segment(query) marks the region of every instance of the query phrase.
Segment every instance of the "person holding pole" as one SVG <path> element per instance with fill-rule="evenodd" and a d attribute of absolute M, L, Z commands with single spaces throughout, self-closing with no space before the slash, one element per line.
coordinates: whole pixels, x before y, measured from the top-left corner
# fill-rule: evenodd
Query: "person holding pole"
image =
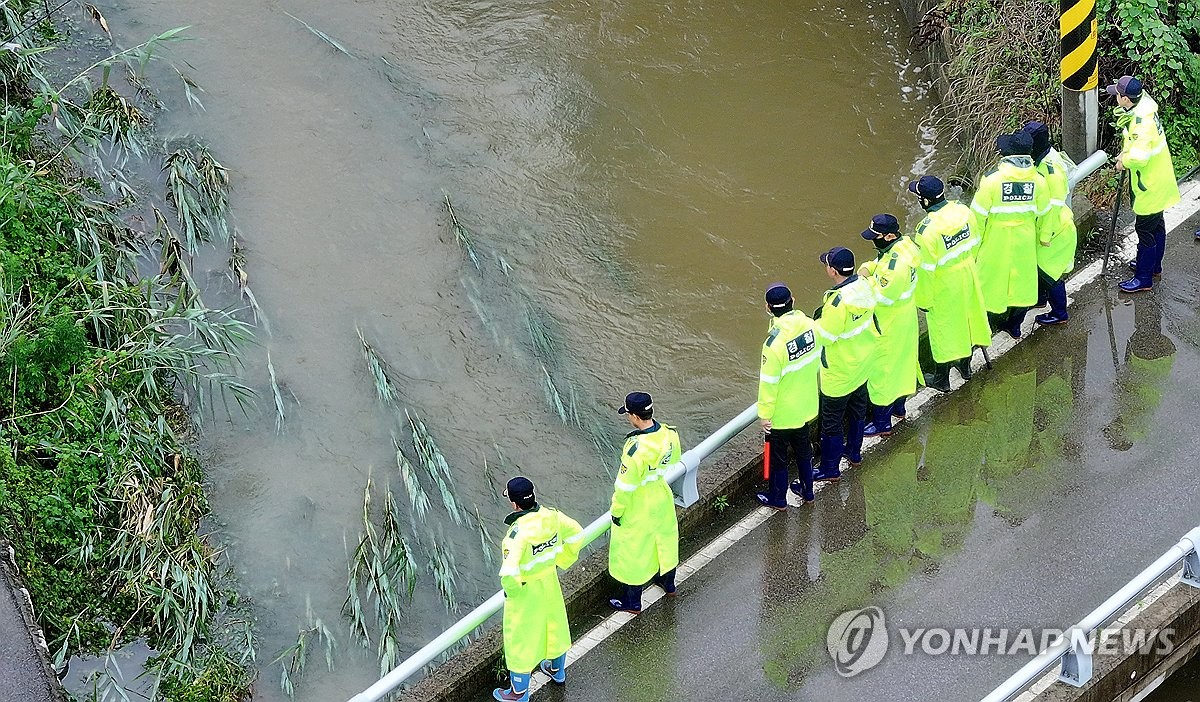
<path fill-rule="evenodd" d="M 1171 157 L 1159 115 L 1157 103 L 1143 90 L 1142 81 L 1127 74 L 1106 88 L 1108 94 L 1115 97 L 1118 104 L 1114 111 L 1122 137 L 1122 149 L 1115 165 L 1120 170 L 1129 169 L 1130 197 L 1135 217 L 1135 230 L 1138 236 L 1137 256 L 1130 264 L 1134 277 L 1119 284 L 1120 290 L 1129 293 L 1151 290 L 1154 276 L 1161 273 L 1166 239 L 1164 211 L 1181 200 Z"/>
<path fill-rule="evenodd" d="M 875 296 L 875 312 L 880 334 L 867 385 L 869 398 L 872 406 L 871 421 L 866 425 L 864 436 L 889 436 L 892 430 L 892 417 L 905 417 L 905 399 L 914 393 L 921 378 L 921 369 L 918 357 L 919 327 L 915 297 L 921 253 L 916 243 L 902 235 L 897 218 L 889 213 L 873 216 L 870 226 L 860 235 L 873 243 L 878 252 L 876 260 L 864 262 L 859 269 L 859 275 L 869 282 Z"/>
<path fill-rule="evenodd" d="M 917 196 L 927 215 L 917 226 L 912 237 L 921 254 L 916 293 L 916 307 L 925 311 L 930 348 L 935 367 L 925 378 L 927 385 L 942 392 L 950 391 L 950 369 L 956 366 L 965 381 L 971 376 L 970 361 L 975 346 L 988 347 L 992 340 L 973 251 L 979 246 L 979 237 L 973 232 L 971 210 L 960 202 L 946 200 L 944 183 L 937 177 L 926 175 L 909 183 L 908 190 Z"/>
<path fill-rule="evenodd" d="M 764 456 L 768 489 L 755 495 L 761 504 L 779 510 L 786 510 L 789 472 L 792 459 L 798 466 L 798 478 L 791 488 L 806 505 L 814 500 L 812 473 L 812 448 L 807 424 L 818 415 L 818 378 L 821 350 L 812 319 L 803 312 L 795 309 L 792 293 L 784 283 L 772 283 L 765 292 L 766 309 L 772 317 L 770 329 L 762 348 L 757 405 L 758 416 L 766 437 Z"/>
<path fill-rule="evenodd" d="M 556 683 L 565 683 L 565 656 L 572 643 L 565 605 L 556 569 L 567 569 L 577 560 L 582 543 L 582 530 L 577 522 L 559 511 L 539 505 L 535 498 L 533 483 L 528 478 L 517 476 L 508 481 L 504 494 L 510 501 L 513 511 L 505 520 L 507 531 L 502 543 L 502 562 L 499 574 L 505 597 L 503 616 L 504 654 L 510 681 L 509 689 L 494 688 L 493 698 L 501 702 L 528 702 L 530 695 L 530 680 L 533 670 L 539 667 Z"/>
<path fill-rule="evenodd" d="M 644 586 L 652 582 L 661 586 L 668 596 L 675 595 L 675 573 L 678 563 L 678 526 L 673 493 L 665 478 L 666 468 L 680 460 L 681 452 L 680 440 L 675 428 L 658 422 L 653 417 L 653 400 L 647 392 L 634 392 L 627 395 L 619 413 L 626 415 L 634 430 L 626 435 L 611 505 L 612 526 L 609 553 L 609 573 L 622 587 L 620 597 L 608 600 L 614 610 L 638 613 L 641 609 L 641 596 Z"/>

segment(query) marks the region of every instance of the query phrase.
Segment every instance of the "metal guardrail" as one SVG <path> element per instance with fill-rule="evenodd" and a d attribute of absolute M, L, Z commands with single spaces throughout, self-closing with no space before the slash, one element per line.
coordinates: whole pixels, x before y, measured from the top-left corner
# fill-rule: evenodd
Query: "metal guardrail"
<path fill-rule="evenodd" d="M 350 702 L 377 702 L 393 691 L 500 611 L 504 602 L 504 595 L 502 591 L 493 595 L 366 690 L 351 698 Z M 680 461 L 668 467 L 666 477 L 676 496 L 676 503 L 685 508 L 699 501 L 697 481 L 699 465 L 727 442 L 755 421 L 757 417 L 756 406 L 752 405 L 683 455 Z M 1072 190 L 1078 182 L 1108 162 L 1108 154 L 1098 150 L 1074 168 L 1069 177 Z M 611 515 L 607 511 L 583 530 L 584 547 L 607 532 L 611 524 Z"/>
<path fill-rule="evenodd" d="M 1082 179 L 1093 173 L 1108 162 L 1109 158 L 1108 154 L 1099 149 L 1074 167 L 1069 176 L 1069 188 L 1072 193 L 1074 189 Z"/>
<path fill-rule="evenodd" d="M 1102 627 L 1114 621 L 1150 589 L 1168 579 L 1183 562 L 1181 583 L 1200 588 L 1200 555 L 1196 552 L 1200 542 L 1200 527 L 1195 527 L 1175 545 L 1107 600 L 1061 636 L 1050 646 L 984 698 L 981 702 L 1008 702 L 1042 678 L 1046 671 L 1056 664 L 1062 665 L 1058 680 L 1075 687 L 1083 687 L 1092 677 L 1092 635 Z"/>
<path fill-rule="evenodd" d="M 376 702 L 381 700 L 500 611 L 504 602 L 504 592 L 500 591 L 493 595 L 366 690 L 354 696 L 349 702 Z M 697 475 L 699 464 L 757 419 L 756 405 L 752 405 L 681 456 L 680 461 L 667 467 L 666 478 L 676 495 L 676 502 L 686 508 L 698 501 Z M 583 529 L 583 546 L 588 545 L 608 531 L 611 525 L 611 514 L 607 511 Z"/>

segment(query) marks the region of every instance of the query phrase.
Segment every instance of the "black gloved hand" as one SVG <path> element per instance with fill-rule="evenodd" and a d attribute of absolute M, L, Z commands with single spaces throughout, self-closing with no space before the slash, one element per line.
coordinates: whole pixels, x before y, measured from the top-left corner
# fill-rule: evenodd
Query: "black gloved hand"
<path fill-rule="evenodd" d="M 611 517 L 611 518 L 613 525 L 620 526 L 621 526 L 621 522 L 620 517 L 614 516 Z"/>

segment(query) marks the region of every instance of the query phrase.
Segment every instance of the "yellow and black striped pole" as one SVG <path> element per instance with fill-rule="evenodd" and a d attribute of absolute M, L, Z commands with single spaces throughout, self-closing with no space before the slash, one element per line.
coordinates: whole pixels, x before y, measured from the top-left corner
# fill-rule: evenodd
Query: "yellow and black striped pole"
<path fill-rule="evenodd" d="M 1097 149 L 1098 123 L 1098 109 L 1097 92 L 1098 84 L 1097 23 L 1094 0 L 1060 0 L 1060 31 L 1061 53 L 1060 72 L 1062 87 L 1063 147 L 1077 163 Z"/>

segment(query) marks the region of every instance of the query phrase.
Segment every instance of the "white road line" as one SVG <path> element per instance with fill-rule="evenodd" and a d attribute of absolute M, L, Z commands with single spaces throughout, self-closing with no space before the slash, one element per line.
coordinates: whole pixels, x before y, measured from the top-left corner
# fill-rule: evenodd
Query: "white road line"
<path fill-rule="evenodd" d="M 778 512 L 766 507 L 758 507 L 679 566 L 676 578 L 677 585 L 682 583 Z M 615 612 L 591 630 L 568 650 L 566 663 L 568 667 L 637 616 L 623 612 Z M 1165 213 L 1165 222 L 1168 233 L 1200 210 L 1200 180 L 1181 185 L 1182 202 Z M 1021 341 L 1027 338 L 1037 325 L 1030 314 L 1026 320 L 1021 339 L 1013 340 L 1006 334 L 997 334 L 993 339 L 988 355 L 994 360 L 1005 354 Z M 1097 260 L 1076 271 L 1067 282 L 1068 294 L 1073 294 L 1100 277 L 1103 261 Z M 911 398 L 906 405 L 908 419 L 919 417 L 921 408 L 940 393 L 926 387 Z M 1137 237 L 1131 226 L 1122 231 L 1122 239 L 1116 244 L 1118 261 L 1122 261 L 1136 250 Z M 643 612 L 666 595 L 658 586 L 647 587 L 643 595 Z M 539 671 L 535 673 L 531 682 L 531 692 L 535 692 L 551 681 Z M 984 364 L 981 353 L 972 357 L 972 369 L 978 371 Z M 881 442 L 882 437 L 871 437 L 864 440 L 864 451 Z M 789 506 L 799 507 L 798 498 L 788 490 Z M 965 381 L 951 379 L 952 390 L 957 390 Z M 813 487 L 815 492 L 821 492 L 829 483 L 819 483 Z M 852 469 L 843 462 L 842 473 Z"/>

